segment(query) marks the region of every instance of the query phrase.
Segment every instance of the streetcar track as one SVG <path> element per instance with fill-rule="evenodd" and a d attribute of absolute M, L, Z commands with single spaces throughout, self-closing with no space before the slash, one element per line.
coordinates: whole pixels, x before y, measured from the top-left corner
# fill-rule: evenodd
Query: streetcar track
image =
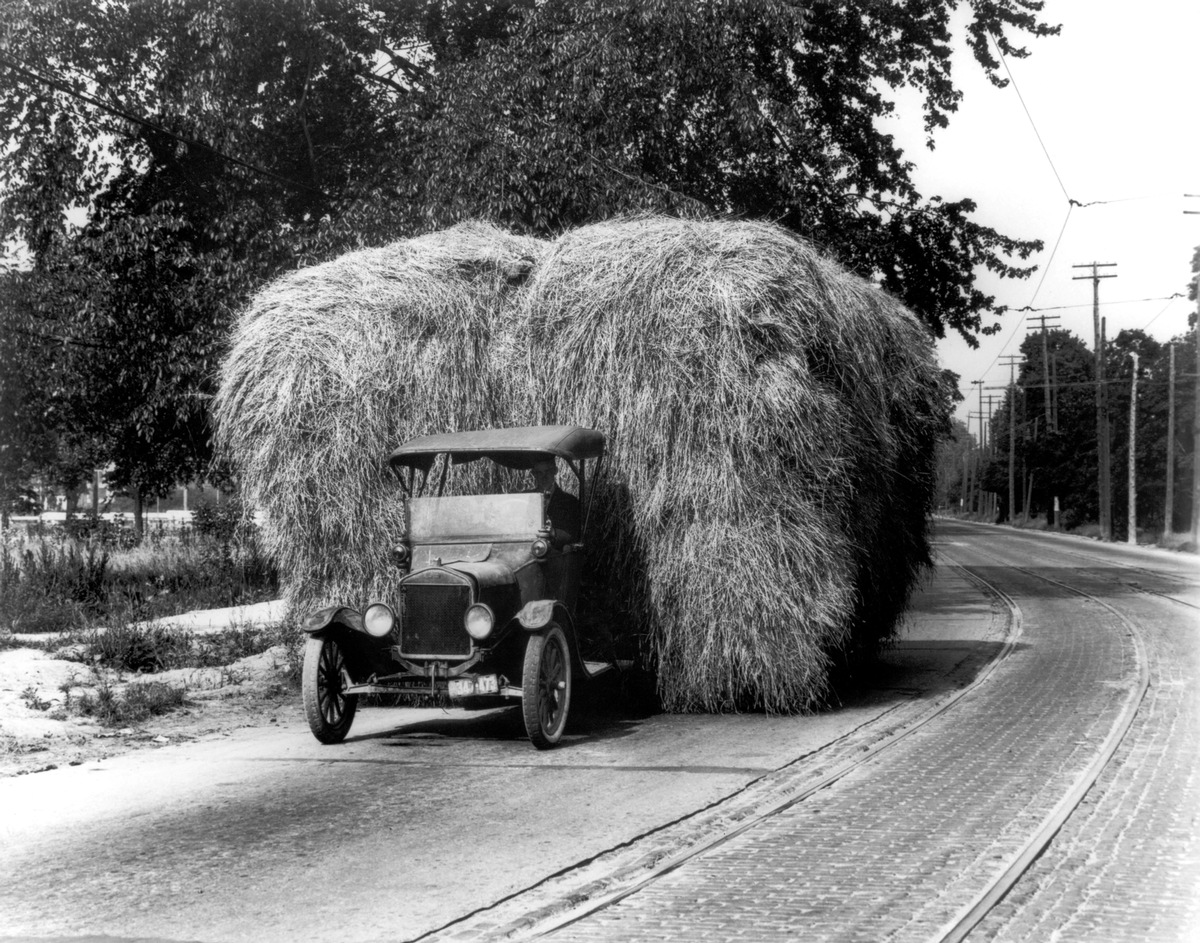
<path fill-rule="evenodd" d="M 794 794 L 773 803 L 760 802 L 759 808 L 734 827 L 694 843 L 679 852 L 660 854 L 650 865 L 637 868 L 637 877 L 601 878 L 575 889 L 542 909 L 516 917 L 506 924 L 487 923 L 479 938 L 539 939 L 612 907 L 687 864 L 826 789 L 942 715 L 985 682 L 1015 647 L 1022 632 L 1023 618 L 1019 604 L 1001 588 L 938 547 L 942 561 L 1007 608 L 1009 617 L 1004 646 L 969 683 L 899 730 L 892 730 L 853 759 L 838 765 Z M 974 551 L 995 560 L 1003 566 L 1058 587 L 1071 594 L 1092 600 L 1110 613 L 1125 627 L 1134 646 L 1138 678 L 1103 743 L 1089 764 L 1018 850 L 1011 854 L 1003 869 L 931 939 L 931 943 L 960 943 L 1009 892 L 1058 833 L 1105 770 L 1130 729 L 1150 684 L 1149 667 L 1144 640 L 1136 624 L 1108 602 L 1092 593 L 1030 569 L 1005 562 L 996 555 L 975 547 Z M 421 940 L 434 939 L 450 931 L 456 940 L 469 938 L 469 922 L 505 904 L 519 905 L 521 897 L 539 889 L 554 890 L 553 883 L 588 864 L 600 863 L 609 852 L 601 854 L 427 934 Z M 820 754 L 848 741 L 844 738 L 776 770 L 777 774 L 794 764 L 819 762 Z M 697 813 L 688 815 L 666 827 L 682 825 L 699 814 L 722 807 L 761 780 Z M 884 718 L 878 718 L 846 736 L 867 738 L 866 728 L 878 727 Z M 1137 587 L 1142 591 L 1191 608 L 1200 608 L 1174 597 Z M 1097 561 L 1088 555 L 1067 551 L 1070 556 Z M 639 836 L 627 843 L 631 848 L 647 836 Z"/>
<path fill-rule="evenodd" d="M 1055 553 L 1095 563 L 1098 568 L 1114 567 L 1144 574 L 1155 579 L 1177 580 L 1181 578 L 1173 573 L 1166 577 L 1163 573 L 1138 564 L 1129 563 L 1088 552 L 1073 545 L 1073 540 L 1067 535 L 1048 534 L 1036 531 L 1020 530 L 1012 530 L 1011 532 L 1034 538 L 1053 542 Z M 1133 591 L 1159 597 L 1181 606 L 1195 610 L 1200 610 L 1200 605 L 1171 595 L 1166 592 L 1150 589 L 1136 583 L 1126 583 Z M 999 525 L 979 525 L 978 522 L 954 521 L 955 524 L 966 526 L 996 527 Z M 1118 547 L 1123 545 L 1111 544 L 1109 546 Z"/>
<path fill-rule="evenodd" d="M 457 941 L 470 939 L 470 923 L 507 906 L 520 906 L 522 897 L 542 890 L 556 896 L 540 910 L 525 911 L 512 917 L 507 924 L 489 921 L 480 928 L 478 939 L 526 940 L 543 938 L 619 903 L 679 868 L 830 787 L 956 706 L 962 698 L 977 690 L 1015 648 L 1023 630 L 1023 613 L 1010 595 L 947 557 L 945 562 L 985 594 L 999 600 L 1008 609 L 1004 642 L 999 652 L 982 666 L 972 681 L 899 728 L 886 731 L 888 717 L 900 708 L 895 707 L 816 751 L 801 756 L 714 803 L 575 864 L 532 885 L 415 938 L 407 943 L 435 940 L 448 933 Z M 812 765 L 836 746 L 855 748 L 855 738 L 868 741 L 881 726 L 886 729 L 874 744 L 857 746 L 855 758 L 839 763 L 812 782 L 781 799 L 768 796 L 753 802 L 757 807 L 737 824 L 688 844 L 681 850 L 653 854 L 650 864 L 639 862 L 576 887 L 556 888 L 556 884 L 618 852 L 631 851 L 647 839 L 675 827 L 687 826 L 706 813 L 718 812 L 765 783 L 769 792 L 787 792 L 785 783 L 771 784 L 766 781 L 801 763 Z"/>
<path fill-rule="evenodd" d="M 1163 574 L 1142 566 L 1109 559 L 1071 549 L 1061 550 L 1063 555 L 1095 563 L 1097 568 L 1117 567 L 1144 574 L 1157 579 L 1164 579 Z M 1200 610 L 1200 605 L 1184 600 L 1161 591 L 1148 588 L 1137 583 L 1124 583 L 1135 592 L 1156 596 L 1185 607 L 1196 610 Z"/>
<path fill-rule="evenodd" d="M 1150 685 L 1149 663 L 1143 638 L 1136 624 L 1116 608 L 1096 595 L 1030 569 L 1005 562 L 994 554 L 976 547 L 975 552 L 992 558 L 1005 567 L 1057 586 L 1073 594 L 1095 602 L 1115 616 L 1127 630 L 1135 648 L 1139 682 L 1129 695 L 1101 748 L 1088 766 L 1040 824 L 1023 847 L 1012 856 L 1002 872 L 979 893 L 971 904 L 961 910 L 956 917 L 941 928 L 930 943 L 957 943 L 965 939 L 994 906 L 1008 894 L 1064 825 L 1109 764 L 1132 725 Z M 982 582 L 988 582 L 975 574 Z"/>

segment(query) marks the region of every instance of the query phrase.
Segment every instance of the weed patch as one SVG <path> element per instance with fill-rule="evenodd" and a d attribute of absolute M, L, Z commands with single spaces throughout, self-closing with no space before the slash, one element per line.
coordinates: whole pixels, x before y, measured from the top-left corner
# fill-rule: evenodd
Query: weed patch
<path fill-rule="evenodd" d="M 262 553 L 252 526 L 234 528 L 230 525 L 190 538 L 157 539 L 133 548 L 121 542 L 108 543 L 92 536 L 85 540 L 72 539 L 71 528 L 34 541 L 10 531 L 0 548 L 0 628 L 21 634 L 85 630 L 97 624 L 113 624 L 119 620 L 144 621 L 195 610 L 243 606 L 276 598 L 279 589 L 275 570 Z"/>
<path fill-rule="evenodd" d="M 46 711 L 50 709 L 51 703 L 40 696 L 40 693 L 35 686 L 29 685 L 21 692 L 20 696 L 27 709 L 39 711 Z"/>
<path fill-rule="evenodd" d="M 104 631 L 95 631 L 88 638 L 78 656 L 84 661 L 110 669 L 135 673 L 150 673 L 183 668 L 207 668 L 227 666 L 232 662 L 264 652 L 278 643 L 278 631 L 244 626 L 235 626 L 219 632 L 200 634 L 154 622 L 148 623 L 125 623 Z"/>
<path fill-rule="evenodd" d="M 119 694 L 105 673 L 97 671 L 95 678 L 95 690 L 82 693 L 74 702 L 74 709 L 78 714 L 92 718 L 104 726 L 121 727 L 143 722 L 151 717 L 164 714 L 183 706 L 186 702 L 186 692 L 184 688 L 157 681 L 130 683 Z"/>

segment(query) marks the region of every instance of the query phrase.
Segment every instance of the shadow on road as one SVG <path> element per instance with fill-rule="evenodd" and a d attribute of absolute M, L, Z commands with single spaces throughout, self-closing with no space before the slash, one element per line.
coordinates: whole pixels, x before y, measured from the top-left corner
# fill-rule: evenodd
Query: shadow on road
<path fill-rule="evenodd" d="M 347 737 L 346 743 L 376 741 L 388 747 L 401 748 L 419 746 L 424 748 L 468 740 L 479 740 L 495 742 L 526 740 L 520 704 L 504 707 L 490 707 L 475 714 L 456 711 L 451 715 L 436 707 L 423 709 L 428 717 L 385 730 Z M 636 733 L 643 720 L 657 712 L 657 708 L 648 706 L 644 698 L 625 697 L 618 680 L 599 680 L 575 686 L 566 736 L 556 749 L 569 749 L 577 739 L 600 740 L 618 740 Z"/>
<path fill-rule="evenodd" d="M 832 698 L 833 709 L 865 706 L 893 700 L 897 697 L 931 699 L 971 684 L 978 676 L 1004 649 L 1004 642 L 963 639 L 917 639 L 899 641 L 885 650 L 877 661 L 839 679 L 834 688 Z M 1013 652 L 1028 647 L 1023 643 L 1015 643 Z"/>
<path fill-rule="evenodd" d="M 1054 583 L 1060 583 L 1083 590 L 1099 598 L 1113 598 L 1143 592 L 1170 594 L 1194 589 L 1197 583 L 1177 576 L 1128 567 L 1077 566 L 1069 567 L 1029 567 L 1019 571 L 1012 567 L 971 566 L 970 571 L 995 585 L 1006 586 L 1021 578 L 1020 595 L 1035 598 L 1059 598 L 1070 592 Z"/>

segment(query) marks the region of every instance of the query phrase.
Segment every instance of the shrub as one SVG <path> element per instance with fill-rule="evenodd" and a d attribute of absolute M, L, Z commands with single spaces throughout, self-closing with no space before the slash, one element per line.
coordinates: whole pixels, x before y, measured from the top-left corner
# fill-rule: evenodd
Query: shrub
<path fill-rule="evenodd" d="M 156 623 L 120 623 L 105 630 L 93 632 L 86 646 L 86 656 L 89 661 L 108 668 L 137 673 L 148 673 L 186 666 L 192 646 L 191 633 Z"/>
<path fill-rule="evenodd" d="M 106 726 L 120 727 L 142 722 L 153 716 L 160 715 L 183 706 L 186 702 L 186 689 L 156 681 L 129 684 L 119 695 L 111 682 L 102 672 L 97 672 L 95 692 L 84 692 L 75 702 L 74 709 L 81 715 L 91 717 Z"/>
<path fill-rule="evenodd" d="M 280 642 L 280 630 L 241 626 L 234 626 L 218 632 L 198 634 L 186 630 L 154 622 L 148 623 L 120 623 L 105 631 L 93 631 L 85 642 L 83 658 L 90 663 L 111 669 L 136 673 L 146 673 L 183 668 L 221 667 L 241 659 L 262 653 Z"/>

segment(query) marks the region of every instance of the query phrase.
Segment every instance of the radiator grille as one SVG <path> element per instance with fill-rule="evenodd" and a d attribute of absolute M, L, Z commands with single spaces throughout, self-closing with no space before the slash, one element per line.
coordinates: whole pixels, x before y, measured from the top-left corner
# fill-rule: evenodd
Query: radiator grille
<path fill-rule="evenodd" d="M 410 656 L 468 656 L 471 651 L 471 641 L 464 627 L 464 615 L 470 604 L 470 588 L 465 585 L 433 585 L 409 584 L 404 589 L 402 624 L 401 653 Z"/>

